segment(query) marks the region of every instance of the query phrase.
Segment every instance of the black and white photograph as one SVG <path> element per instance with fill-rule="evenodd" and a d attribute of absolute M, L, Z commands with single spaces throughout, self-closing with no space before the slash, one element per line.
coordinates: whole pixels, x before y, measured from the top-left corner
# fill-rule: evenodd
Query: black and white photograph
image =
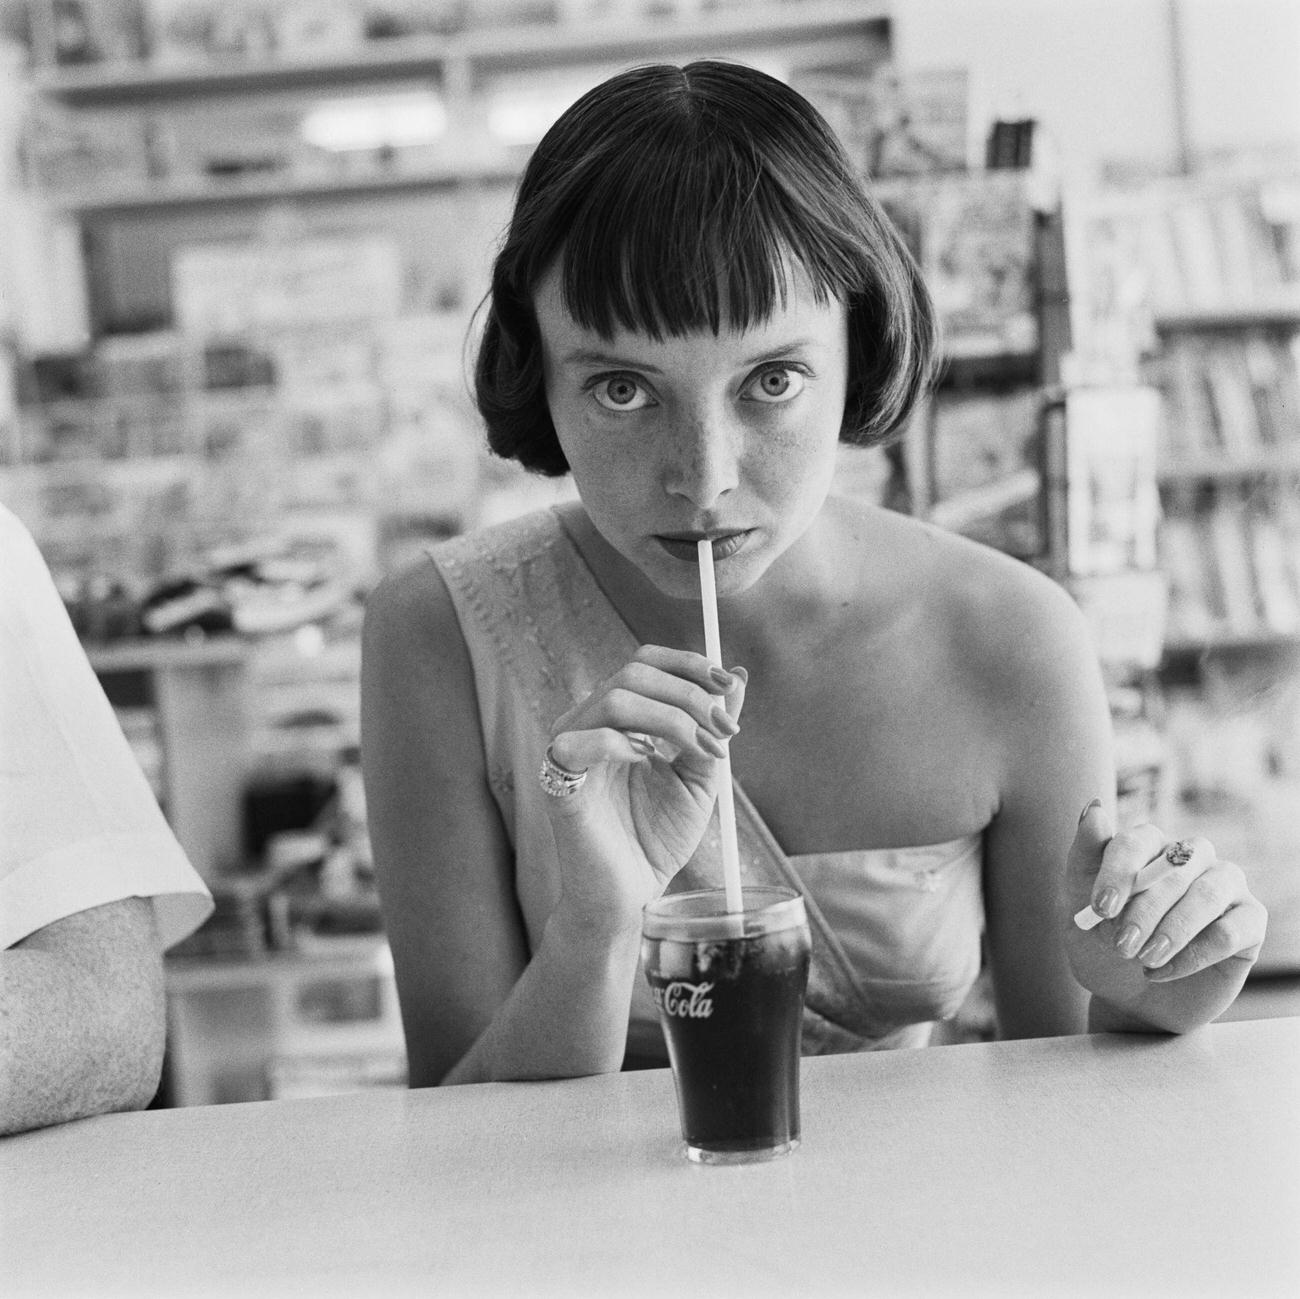
<path fill-rule="evenodd" d="M 1300 1294 L 1300 4 L 1295 0 L 0 0 L 0 1294 L 32 1299 L 1290 1299 Z"/>

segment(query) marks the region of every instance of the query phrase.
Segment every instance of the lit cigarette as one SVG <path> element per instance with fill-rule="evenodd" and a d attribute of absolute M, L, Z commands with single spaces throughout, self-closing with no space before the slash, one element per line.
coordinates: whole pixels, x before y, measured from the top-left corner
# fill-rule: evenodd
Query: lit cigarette
<path fill-rule="evenodd" d="M 1162 854 L 1140 870 L 1134 880 L 1131 890 L 1131 895 L 1135 895 L 1150 888 L 1172 870 L 1178 869 Z M 1073 918 L 1076 925 L 1082 930 L 1090 930 L 1106 919 L 1090 905 L 1077 912 Z"/>

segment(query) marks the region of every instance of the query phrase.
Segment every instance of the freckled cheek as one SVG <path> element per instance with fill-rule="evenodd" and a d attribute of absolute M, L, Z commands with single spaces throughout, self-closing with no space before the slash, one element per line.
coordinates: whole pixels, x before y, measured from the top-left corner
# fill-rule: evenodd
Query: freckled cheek
<path fill-rule="evenodd" d="M 833 473 L 838 442 L 829 438 L 825 431 L 798 426 L 793 428 L 768 430 L 748 448 L 745 462 L 749 472 L 754 478 L 780 486 L 784 495 L 796 495 L 810 483 L 824 479 Z"/>
<path fill-rule="evenodd" d="M 589 441 L 580 441 L 569 446 L 565 452 L 575 479 L 580 487 L 586 482 L 599 482 L 604 490 L 609 490 L 637 476 L 633 459 L 624 454 L 620 454 L 611 446 Z"/>
<path fill-rule="evenodd" d="M 558 435 L 579 492 L 595 486 L 605 496 L 620 496 L 629 492 L 638 476 L 638 459 L 635 445 L 614 435 L 597 421 L 583 416 L 571 417 L 562 424 L 563 413 L 555 412 Z"/>
<path fill-rule="evenodd" d="M 803 460 L 816 456 L 826 441 L 826 437 L 819 428 L 811 427 L 805 424 L 793 423 L 787 427 L 777 425 L 764 429 L 752 439 L 751 447 L 755 454 L 772 459 Z"/>

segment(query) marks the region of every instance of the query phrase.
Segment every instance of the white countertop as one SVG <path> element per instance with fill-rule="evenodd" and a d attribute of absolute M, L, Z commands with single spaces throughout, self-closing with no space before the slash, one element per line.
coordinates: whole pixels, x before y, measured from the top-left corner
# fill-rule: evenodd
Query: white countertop
<path fill-rule="evenodd" d="M 1300 1296 L 1300 1017 L 1217 1024 L 1183 1038 L 1098 1036 L 950 1047 L 804 1060 L 803 1146 L 783 1161 L 739 1167 L 695 1167 L 681 1155 L 670 1075 L 663 1070 L 561 1082 L 483 1085 L 108 1116 L 0 1141 L 0 1289 L 7 1295 L 780 1295 L 1217 1296 Z"/>

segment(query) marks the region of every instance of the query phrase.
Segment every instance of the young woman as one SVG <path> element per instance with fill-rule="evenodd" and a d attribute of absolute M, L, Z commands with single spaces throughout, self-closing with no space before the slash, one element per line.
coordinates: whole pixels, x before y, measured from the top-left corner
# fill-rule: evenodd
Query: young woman
<path fill-rule="evenodd" d="M 839 443 L 878 444 L 897 434 L 931 374 L 935 343 L 931 306 L 915 266 L 816 111 L 782 83 L 742 65 L 702 62 L 631 70 L 590 91 L 546 134 L 525 172 L 494 274 L 477 368 L 477 394 L 493 450 L 545 475 L 572 472 L 581 502 L 454 539 L 376 589 L 368 608 L 363 659 L 363 755 L 374 849 L 404 1016 L 413 1084 L 576 1075 L 617 1069 L 628 1055 L 664 1060 L 661 1037 L 637 967 L 641 905 L 664 890 L 720 879 L 714 809 L 718 757 L 730 746 L 746 875 L 797 881 L 813 913 L 815 954 L 803 1037 L 810 1052 L 915 1044 L 963 1002 L 987 949 L 1001 1034 L 1012 1037 L 1106 1029 L 1182 1031 L 1215 1018 L 1234 998 L 1263 939 L 1265 916 L 1238 869 L 1197 839 L 1192 859 L 1147 891 L 1131 893 L 1137 871 L 1165 851 L 1169 836 L 1149 825 L 1111 837 L 1115 781 L 1107 705 L 1086 628 L 1067 594 L 1024 564 L 908 517 L 829 494 Z M 712 541 L 727 672 L 704 658 L 696 556 L 698 538 Z M 1091 902 L 1106 920 L 1086 931 L 1071 916 Z"/>

